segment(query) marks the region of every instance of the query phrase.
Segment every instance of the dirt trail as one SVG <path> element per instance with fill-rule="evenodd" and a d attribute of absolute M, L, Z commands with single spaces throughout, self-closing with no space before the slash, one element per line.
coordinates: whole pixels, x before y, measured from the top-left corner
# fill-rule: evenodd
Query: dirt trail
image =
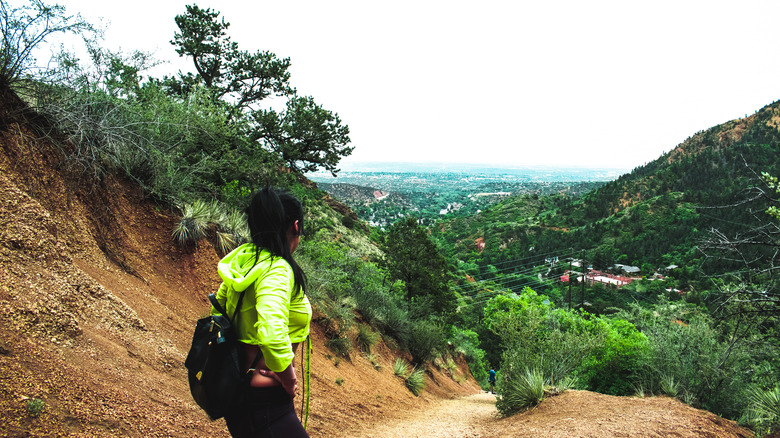
<path fill-rule="evenodd" d="M 362 438 L 431 437 L 435 438 L 454 437 L 462 437 L 471 438 L 491 436 L 486 431 L 486 427 L 497 419 L 498 413 L 495 406 L 495 395 L 483 392 L 460 398 L 440 401 L 434 407 L 421 411 L 410 412 L 407 417 L 389 424 L 379 424 L 370 431 L 355 435 L 349 435 L 349 437 Z"/>
<path fill-rule="evenodd" d="M 752 432 L 739 427 L 735 422 L 724 419 L 712 413 L 690 407 L 675 399 L 667 397 L 617 397 L 585 391 L 569 390 L 560 395 L 548 398 L 534 409 L 505 418 L 500 418 L 495 406 L 495 396 L 484 392 L 455 399 L 435 401 L 427 409 L 407 412 L 392 422 L 364 422 L 366 431 L 342 436 L 351 438 L 454 437 L 462 438 L 537 437 L 559 438 L 580 437 L 675 437 L 680 438 L 719 437 L 748 438 L 753 437 Z"/>

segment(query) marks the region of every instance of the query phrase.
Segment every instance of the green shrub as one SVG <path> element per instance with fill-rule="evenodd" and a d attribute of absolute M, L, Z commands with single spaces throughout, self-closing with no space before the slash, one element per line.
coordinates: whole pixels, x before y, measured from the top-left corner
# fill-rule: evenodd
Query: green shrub
<path fill-rule="evenodd" d="M 404 343 L 411 355 L 414 363 L 419 365 L 434 359 L 445 343 L 445 333 L 443 328 L 439 325 L 430 321 L 415 321 L 410 324 L 409 333 L 405 336 Z"/>
<path fill-rule="evenodd" d="M 353 228 L 355 224 L 354 219 L 353 220 L 350 216 L 344 215 L 346 216 L 342 216 L 341 221 L 344 226 L 349 229 Z"/>
<path fill-rule="evenodd" d="M 349 358 L 349 354 L 352 348 L 352 343 L 350 339 L 346 338 L 339 337 L 326 340 L 326 345 L 329 349 L 335 353 L 344 357 Z"/>
<path fill-rule="evenodd" d="M 382 316 L 380 326 L 386 334 L 401 342 L 405 342 L 409 335 L 412 323 L 407 311 L 399 306 L 392 306 L 385 309 L 385 312 Z"/>
<path fill-rule="evenodd" d="M 646 355 L 638 364 L 637 382 L 641 382 L 647 390 L 658 391 L 690 401 L 708 410 L 730 418 L 738 418 L 748 407 L 748 389 L 757 369 L 755 359 L 764 349 L 757 349 L 748 342 L 730 342 L 731 332 L 725 338 L 720 330 L 734 330 L 727 320 L 720 321 L 718 327 L 710 316 L 697 307 L 683 303 L 668 301 L 661 297 L 658 304 L 651 308 L 633 305 L 627 310 L 619 313 L 615 316 L 630 321 L 642 330 L 648 339 L 648 350 Z"/>
<path fill-rule="evenodd" d="M 543 400 L 545 393 L 545 387 L 546 381 L 541 371 L 534 369 L 527 369 L 516 375 L 509 375 L 502 379 L 501 385 L 497 387 L 498 393 L 496 407 L 502 415 L 508 416 L 536 405 Z"/>
<path fill-rule="evenodd" d="M 450 341 L 457 352 L 462 352 L 465 358 L 472 375 L 482 387 L 487 387 L 488 371 L 488 366 L 485 360 L 485 351 L 480 348 L 480 341 L 478 335 L 474 331 L 466 329 L 460 329 L 456 327 L 452 327 L 452 332 L 450 336 Z"/>
<path fill-rule="evenodd" d="M 391 290 L 384 286 L 385 275 L 375 264 L 360 262 L 360 266 L 351 277 L 352 287 L 351 295 L 354 299 L 356 310 L 361 313 L 367 322 L 385 334 L 391 336 L 397 340 L 402 341 L 407 333 L 410 321 L 409 315 L 405 308 L 405 303 L 392 294 Z"/>
<path fill-rule="evenodd" d="M 396 376 L 404 378 L 406 377 L 409 371 L 409 366 L 404 360 L 400 358 L 396 358 L 393 365 L 393 372 Z"/>
<path fill-rule="evenodd" d="M 359 347 L 365 352 L 370 352 L 372 347 L 378 342 L 379 336 L 376 332 L 372 331 L 367 325 L 360 324 L 358 328 L 357 336 L 357 340 Z"/>
<path fill-rule="evenodd" d="M 40 399 L 36 398 L 32 398 L 27 400 L 27 411 L 30 416 L 34 417 L 38 417 L 44 412 L 45 408 L 45 403 Z"/>
<path fill-rule="evenodd" d="M 578 368 L 577 375 L 590 389 L 602 393 L 616 395 L 629 395 L 633 393 L 633 384 L 638 381 L 642 365 L 649 350 L 649 343 L 645 335 L 637 330 L 634 325 L 624 320 L 607 318 L 591 318 L 591 333 L 596 342 L 589 355 Z"/>
<path fill-rule="evenodd" d="M 355 322 L 353 313 L 351 308 L 338 302 L 333 301 L 330 297 L 325 296 L 320 298 L 317 303 L 316 307 L 322 314 L 323 320 L 321 321 L 327 336 L 334 338 L 342 338 L 346 337 Z"/>
<path fill-rule="evenodd" d="M 408 376 L 405 381 L 406 386 L 415 396 L 419 396 L 419 395 L 425 387 L 425 371 L 422 369 L 414 369 Z"/>

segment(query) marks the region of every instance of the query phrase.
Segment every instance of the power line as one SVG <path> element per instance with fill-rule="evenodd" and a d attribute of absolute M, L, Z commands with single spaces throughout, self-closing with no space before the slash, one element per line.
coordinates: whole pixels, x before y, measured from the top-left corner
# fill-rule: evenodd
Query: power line
<path fill-rule="evenodd" d="M 549 280 L 536 279 L 529 281 L 529 278 L 518 278 L 502 283 L 495 284 L 494 288 L 514 289 L 512 288 L 519 283 L 523 285 L 532 284 L 545 284 L 549 282 L 554 282 L 554 280 L 548 279 Z M 473 289 L 469 291 L 465 291 L 461 293 L 461 296 L 468 297 L 479 295 L 480 292 L 490 288 L 486 287 L 485 288 Z"/>
<path fill-rule="evenodd" d="M 485 263 L 485 265 L 490 265 L 496 267 L 507 264 L 511 263 L 520 264 L 519 261 L 524 261 L 530 259 L 546 257 L 552 254 L 554 254 L 559 251 L 550 251 L 550 252 L 539 254 L 530 255 L 522 258 L 509 260 L 497 263 Z M 571 253 L 576 253 L 576 251 L 572 250 Z"/>
<path fill-rule="evenodd" d="M 515 293 L 521 291 L 527 287 L 534 286 L 546 286 L 548 287 L 554 284 L 556 282 L 553 280 L 549 280 L 545 281 L 538 281 L 522 283 L 515 286 L 511 288 L 507 288 L 509 291 L 492 290 L 485 292 L 485 295 L 490 295 L 495 296 L 506 292 Z M 485 302 L 489 301 L 492 297 L 486 300 L 465 304 L 466 305 L 474 305 Z M 465 298 L 474 298 L 472 296 L 468 296 Z M 479 294 L 475 294 L 474 296 L 479 296 Z"/>
<path fill-rule="evenodd" d="M 545 264 L 547 264 L 547 260 L 555 258 L 558 259 L 565 259 L 577 253 L 577 251 L 573 251 L 565 253 L 560 253 L 553 257 L 545 257 Z M 515 270 L 518 266 L 524 266 L 520 263 L 516 263 L 515 265 L 509 267 L 505 267 L 501 269 L 496 269 L 496 273 L 502 273 L 511 272 Z M 520 259 L 510 260 L 501 264 L 505 264 L 515 262 L 522 260 L 526 260 L 527 258 Z M 521 268 L 524 270 L 533 269 L 541 265 L 541 263 L 536 265 L 529 268 L 525 267 Z M 552 251 L 544 255 L 556 254 L 556 251 Z M 497 265 L 490 265 L 495 267 Z M 479 281 L 484 281 L 483 279 Z"/>
<path fill-rule="evenodd" d="M 461 285 L 460 288 L 465 294 L 469 294 L 481 288 L 485 287 L 486 283 L 497 282 L 496 286 L 505 286 L 514 282 L 528 280 L 526 279 L 522 279 L 512 278 L 511 275 L 530 275 L 541 268 L 538 266 L 528 268 L 524 268 L 518 271 L 514 271 L 510 268 L 503 271 L 506 272 L 513 271 L 500 278 L 498 274 L 490 278 L 482 279 L 477 282 L 469 284 Z M 575 253 L 568 253 L 556 257 L 558 259 Z"/>

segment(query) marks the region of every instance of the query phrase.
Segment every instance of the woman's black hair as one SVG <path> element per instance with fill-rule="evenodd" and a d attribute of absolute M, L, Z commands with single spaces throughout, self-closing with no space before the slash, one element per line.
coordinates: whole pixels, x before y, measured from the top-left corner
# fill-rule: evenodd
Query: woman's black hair
<path fill-rule="evenodd" d="M 281 257 L 291 266 L 294 276 L 294 286 L 296 293 L 306 290 L 306 280 L 303 271 L 293 258 L 290 249 L 290 243 L 288 239 L 287 230 L 297 222 L 297 232 L 299 236 L 303 234 L 303 209 L 300 201 L 293 195 L 285 191 L 266 187 L 258 191 L 254 194 L 246 211 L 252 243 L 255 245 L 255 264 L 259 262 L 260 252 L 264 249 L 269 251 L 272 256 Z"/>

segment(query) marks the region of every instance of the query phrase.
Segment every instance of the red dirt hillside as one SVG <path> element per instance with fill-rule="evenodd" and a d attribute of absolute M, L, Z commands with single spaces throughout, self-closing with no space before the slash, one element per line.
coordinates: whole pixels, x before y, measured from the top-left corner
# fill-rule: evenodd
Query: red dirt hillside
<path fill-rule="evenodd" d="M 23 105 L 13 95 L 0 110 L 0 280 L 0 436 L 228 436 L 223 421 L 211 422 L 191 399 L 183 365 L 196 320 L 208 311 L 206 295 L 218 287 L 217 254 L 207 241 L 185 249 L 174 245 L 170 233 L 178 218 L 146 199 L 137 187 L 111 176 L 98 180 L 87 174 L 68 171 L 51 145 L 37 138 L 21 118 Z M 434 368 L 429 374 L 427 391 L 417 398 L 391 373 L 395 353 L 380 344 L 376 349 L 383 367 L 378 371 L 357 353 L 350 360 L 336 360 L 325 346 L 321 330 L 315 325 L 311 409 L 309 428 L 312 436 L 335 436 L 394 412 L 421 408 L 436 398 L 477 392 L 478 387 L 470 375 L 460 384 Z M 43 414 L 35 418 L 27 413 L 27 399 L 39 398 L 46 404 Z M 469 373 L 461 360 L 459 375 Z"/>

